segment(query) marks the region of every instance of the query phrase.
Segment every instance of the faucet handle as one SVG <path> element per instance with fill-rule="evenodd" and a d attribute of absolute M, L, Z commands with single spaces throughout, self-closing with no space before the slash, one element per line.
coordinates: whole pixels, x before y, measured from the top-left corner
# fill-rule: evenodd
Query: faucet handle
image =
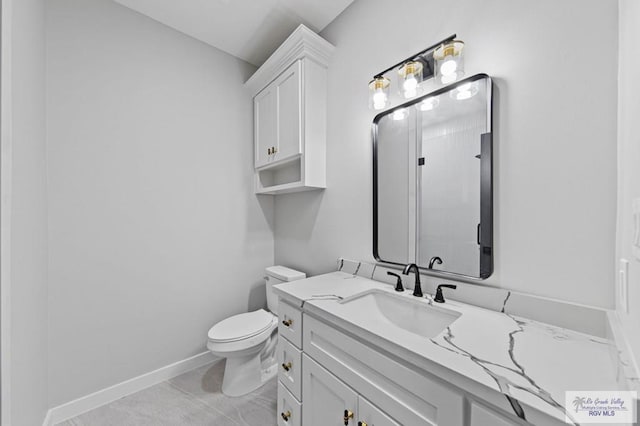
<path fill-rule="evenodd" d="M 441 303 L 445 303 L 445 301 L 442 290 L 443 286 L 445 288 L 457 289 L 457 285 L 447 284 L 441 284 L 439 285 L 438 285 L 436 290 L 436 294 L 434 298 L 434 302 Z"/>
<path fill-rule="evenodd" d="M 399 292 L 404 291 L 403 284 L 402 286 L 402 281 L 401 276 L 392 272 L 388 271 L 387 274 L 387 275 L 396 277 L 397 279 L 396 284 L 395 291 Z"/>

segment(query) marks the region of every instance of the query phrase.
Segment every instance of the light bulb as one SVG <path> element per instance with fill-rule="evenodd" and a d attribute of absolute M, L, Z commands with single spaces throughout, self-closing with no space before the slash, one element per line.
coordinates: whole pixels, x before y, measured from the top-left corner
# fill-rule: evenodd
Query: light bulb
<path fill-rule="evenodd" d="M 387 102 L 387 96 L 382 89 L 377 89 L 373 96 L 373 108 L 376 110 L 380 110 L 384 108 Z"/>
<path fill-rule="evenodd" d="M 457 63 L 453 58 L 452 56 L 447 56 L 442 64 L 440 68 L 441 74 L 443 76 L 449 76 L 455 74 L 455 73 L 457 69 Z"/>
<path fill-rule="evenodd" d="M 413 74 L 409 74 L 406 78 L 403 84 L 403 93 L 405 98 L 410 98 L 416 96 L 417 94 L 418 81 L 417 80 Z"/>
<path fill-rule="evenodd" d="M 406 99 L 414 97 L 418 95 L 420 89 L 419 85 L 422 80 L 422 76 L 423 66 L 421 62 L 411 60 L 405 63 L 398 71 L 398 85 L 399 93 Z"/>

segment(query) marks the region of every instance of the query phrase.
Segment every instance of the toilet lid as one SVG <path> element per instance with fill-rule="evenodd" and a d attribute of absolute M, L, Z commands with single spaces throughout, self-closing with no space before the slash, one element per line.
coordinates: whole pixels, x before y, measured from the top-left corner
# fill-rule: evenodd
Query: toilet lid
<path fill-rule="evenodd" d="M 209 330 L 208 335 L 209 340 L 220 342 L 227 342 L 240 340 L 252 337 L 266 330 L 273 324 L 276 317 L 273 314 L 262 309 L 256 311 L 235 315 L 224 320 L 216 324 Z"/>

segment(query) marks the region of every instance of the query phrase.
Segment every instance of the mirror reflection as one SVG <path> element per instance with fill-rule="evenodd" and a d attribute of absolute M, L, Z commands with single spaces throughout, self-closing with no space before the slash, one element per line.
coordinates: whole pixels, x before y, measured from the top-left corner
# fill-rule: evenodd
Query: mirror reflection
<path fill-rule="evenodd" d="M 492 273 L 491 112 L 491 79 L 485 75 L 477 75 L 378 115 L 374 122 L 374 255 L 379 261 L 395 264 L 417 263 L 421 267 L 435 273 L 450 273 L 476 278 L 486 278 Z"/>

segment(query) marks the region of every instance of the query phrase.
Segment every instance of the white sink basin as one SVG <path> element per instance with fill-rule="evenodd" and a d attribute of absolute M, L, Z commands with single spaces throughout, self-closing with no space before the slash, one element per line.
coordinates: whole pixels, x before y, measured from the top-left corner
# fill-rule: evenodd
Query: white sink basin
<path fill-rule="evenodd" d="M 423 337 L 430 338 L 437 336 L 462 314 L 458 312 L 436 306 L 429 305 L 425 299 L 413 299 L 408 296 L 397 295 L 379 290 L 370 290 L 339 302 L 350 308 L 350 315 L 353 314 L 353 318 L 365 323 L 371 329 L 377 327 L 390 327 L 398 328 Z"/>

